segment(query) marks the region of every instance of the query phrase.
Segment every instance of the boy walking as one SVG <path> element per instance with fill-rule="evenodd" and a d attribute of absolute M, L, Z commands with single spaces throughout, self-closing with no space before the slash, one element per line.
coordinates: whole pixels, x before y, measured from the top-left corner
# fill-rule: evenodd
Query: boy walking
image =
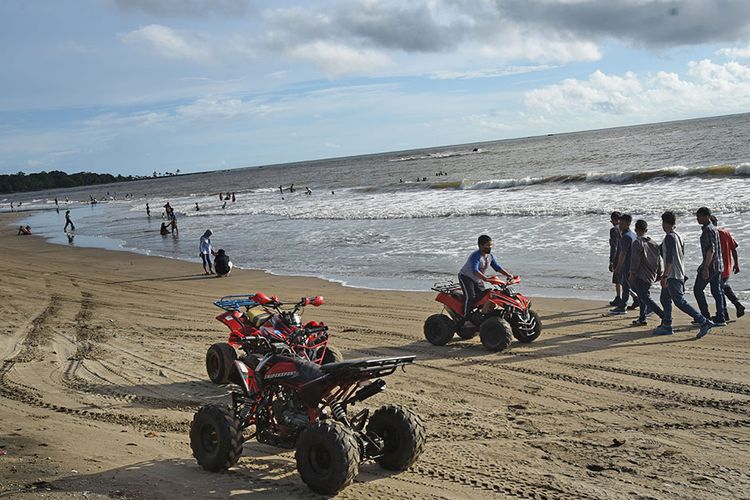
<path fill-rule="evenodd" d="M 673 212 L 668 211 L 662 214 L 662 228 L 666 234 L 661 246 L 664 265 L 664 270 L 661 280 L 662 287 L 660 301 L 663 308 L 662 324 L 651 333 L 658 335 L 669 335 L 673 334 L 672 323 L 672 304 L 685 313 L 692 317 L 694 321 L 700 325 L 700 330 L 696 338 L 703 338 L 715 324 L 692 307 L 686 300 L 684 296 L 685 273 L 684 268 L 684 244 L 679 234 L 675 231 L 676 217 Z"/>
<path fill-rule="evenodd" d="M 628 279 L 631 262 L 632 248 L 632 244 L 635 240 L 637 236 L 630 228 L 632 217 L 628 214 L 621 214 L 619 221 L 619 228 L 621 232 L 621 238 L 618 246 L 617 257 L 617 263 L 615 268 L 615 272 L 621 285 L 621 301 L 615 308 L 610 310 L 610 314 L 614 314 L 621 315 L 626 313 L 627 302 L 631 291 L 631 286 Z"/>
<path fill-rule="evenodd" d="M 718 229 L 723 265 L 723 270 L 721 274 L 722 285 L 725 299 L 729 299 L 736 308 L 736 313 L 738 318 L 743 316 L 745 312 L 745 308 L 739 301 L 728 282 L 730 275 L 730 268 L 736 274 L 740 272 L 737 250 L 738 245 L 730 232 L 727 228 L 719 228 L 717 219 L 712 214 L 711 221 Z M 724 302 L 726 315 L 725 320 L 729 321 L 728 312 L 726 309 L 726 300 Z M 732 259 L 735 263 L 732 267 Z"/>
<path fill-rule="evenodd" d="M 703 260 L 698 269 L 694 289 L 694 294 L 701 313 L 705 317 L 710 317 L 709 310 L 704 291 L 706 286 L 710 284 L 711 292 L 716 304 L 717 313 L 713 321 L 718 326 L 726 326 L 725 302 L 721 278 L 723 263 L 718 231 L 710 220 L 711 212 L 707 207 L 700 207 L 696 213 L 697 222 L 703 226 L 700 241 Z"/>
<path fill-rule="evenodd" d="M 621 299 L 621 287 L 620 282 L 615 272 L 615 268 L 617 263 L 617 250 L 621 238 L 621 234 L 618 226 L 621 213 L 617 211 L 613 211 L 611 214 L 610 221 L 612 225 L 609 235 L 609 245 L 610 249 L 609 258 L 609 271 L 612 272 L 612 282 L 615 286 L 616 296 L 609 304 L 616 307 L 620 305 Z"/>
<path fill-rule="evenodd" d="M 639 317 L 631 324 L 641 326 L 647 325 L 646 314 L 650 310 L 662 319 L 663 311 L 652 299 L 650 293 L 650 286 L 659 279 L 662 273 L 661 264 L 660 246 L 647 236 L 648 226 L 646 220 L 638 220 L 635 225 L 635 230 L 637 237 L 632 246 L 631 264 L 629 278 L 629 283 L 635 288 L 640 304 Z"/>

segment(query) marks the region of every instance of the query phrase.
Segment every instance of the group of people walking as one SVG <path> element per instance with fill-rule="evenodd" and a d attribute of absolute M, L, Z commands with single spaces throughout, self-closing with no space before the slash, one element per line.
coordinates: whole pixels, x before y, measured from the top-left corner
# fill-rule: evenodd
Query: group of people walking
<path fill-rule="evenodd" d="M 698 310 L 689 304 L 685 296 L 685 283 L 688 279 L 685 267 L 685 242 L 676 230 L 677 218 L 672 211 L 662 213 L 662 228 L 666 237 L 658 244 L 647 235 L 648 223 L 640 218 L 635 224 L 635 233 L 631 228 L 632 218 L 629 214 L 617 212 L 611 213 L 610 248 L 609 268 L 612 274 L 617 296 L 610 303 L 614 308 L 610 310 L 611 314 L 625 314 L 628 309 L 639 309 L 639 317 L 633 321 L 633 325 L 647 325 L 647 315 L 654 314 L 662 320 L 652 333 L 658 335 L 669 335 L 673 333 L 672 322 L 673 305 L 692 318 L 692 324 L 701 327 L 696 338 L 703 338 L 714 326 L 725 326 L 729 318 L 726 305 L 727 298 L 735 306 L 737 317 L 743 316 L 745 309 L 734 293 L 729 282 L 732 270 L 735 274 L 740 272 L 737 250 L 738 245 L 729 231 L 724 228 L 719 229 L 717 220 L 708 207 L 700 207 L 696 213 L 696 220 L 702 227 L 700 242 L 702 259 L 697 271 L 693 288 Z M 705 293 L 706 286 L 710 286 L 716 307 L 716 314 L 711 317 Z M 657 281 L 662 286 L 658 304 L 652 299 L 650 289 Z M 632 306 L 627 305 L 632 296 Z"/>

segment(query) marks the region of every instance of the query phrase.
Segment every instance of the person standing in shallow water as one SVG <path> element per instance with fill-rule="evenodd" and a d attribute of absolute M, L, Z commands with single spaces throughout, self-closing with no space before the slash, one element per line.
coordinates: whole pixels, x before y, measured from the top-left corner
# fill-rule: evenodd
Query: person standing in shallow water
<path fill-rule="evenodd" d="M 71 219 L 70 214 L 70 210 L 67 210 L 65 214 L 66 223 L 64 227 L 64 230 L 66 233 L 69 225 L 71 229 L 71 231 L 75 231 L 75 227 Z"/>

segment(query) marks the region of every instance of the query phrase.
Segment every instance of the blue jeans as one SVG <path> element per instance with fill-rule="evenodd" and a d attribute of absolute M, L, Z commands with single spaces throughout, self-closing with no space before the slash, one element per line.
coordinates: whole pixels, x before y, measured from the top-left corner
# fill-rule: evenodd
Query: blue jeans
<path fill-rule="evenodd" d="M 619 281 L 621 285 L 621 303 L 616 307 L 622 308 L 626 307 L 628 301 L 630 297 L 631 285 L 628 278 L 628 271 L 626 271 L 621 273 L 619 277 Z"/>
<path fill-rule="evenodd" d="M 722 278 L 723 290 L 725 299 L 724 302 L 724 309 L 726 313 L 726 300 L 728 299 L 737 309 L 741 304 L 728 281 L 730 277 Z M 726 320 L 730 319 L 727 312 Z"/>
<path fill-rule="evenodd" d="M 679 309 L 697 321 L 702 325 L 707 321 L 706 317 L 702 316 L 701 313 L 691 306 L 686 300 L 684 296 L 684 281 L 678 279 L 670 278 L 667 281 L 667 287 L 662 288 L 660 299 L 663 310 L 662 325 L 667 326 L 672 326 L 672 302 Z"/>
<path fill-rule="evenodd" d="M 721 273 L 717 271 L 710 275 L 707 280 L 703 278 L 702 274 L 699 270 L 694 287 L 694 295 L 698 304 L 701 313 L 705 318 L 710 318 L 709 310 L 704 291 L 707 285 L 710 284 L 711 292 L 716 304 L 716 317 L 720 319 L 724 319 L 726 315 L 724 293 L 721 278 Z"/>
<path fill-rule="evenodd" d="M 658 317 L 663 318 L 664 314 L 662 309 L 657 305 L 651 297 L 650 291 L 651 283 L 645 281 L 641 279 L 637 278 L 634 281 L 635 290 L 640 302 L 639 319 L 641 321 L 646 321 L 646 314 L 649 310 L 654 312 Z"/>

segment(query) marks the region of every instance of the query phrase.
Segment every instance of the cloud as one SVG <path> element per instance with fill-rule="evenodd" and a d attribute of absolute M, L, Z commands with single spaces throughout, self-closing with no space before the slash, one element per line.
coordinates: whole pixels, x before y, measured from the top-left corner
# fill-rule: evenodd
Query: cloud
<path fill-rule="evenodd" d="M 249 11 L 250 7 L 247 0 L 114 0 L 115 5 L 123 11 L 140 11 L 157 16 L 184 17 L 201 17 L 211 14 L 232 17 L 243 16 Z"/>
<path fill-rule="evenodd" d="M 121 40 L 127 44 L 141 47 L 154 52 L 161 57 L 174 60 L 184 60 L 204 62 L 211 60 L 211 52 L 207 45 L 195 36 L 182 34 L 168 27 L 157 24 L 151 24 L 125 34 L 121 36 Z"/>
<path fill-rule="evenodd" d="M 353 73 L 362 74 L 371 74 L 391 64 L 389 57 L 381 52 L 368 49 L 358 49 L 335 43 L 323 41 L 319 41 L 297 46 L 288 50 L 288 55 L 294 58 L 310 62 L 323 69 L 326 73 L 336 76 Z"/>
<path fill-rule="evenodd" d="M 428 76 L 430 79 L 445 80 L 465 80 L 481 78 L 493 78 L 542 71 L 555 68 L 557 66 L 545 65 L 537 65 L 533 66 L 511 66 L 496 68 L 489 68 L 466 71 L 438 71 Z"/>
<path fill-rule="evenodd" d="M 530 91 L 525 94 L 525 104 L 530 110 L 556 116 L 576 116 L 584 119 L 593 115 L 631 117 L 640 121 L 690 115 L 731 113 L 750 106 L 750 67 L 734 62 L 718 64 L 707 59 L 690 62 L 684 75 L 661 71 L 640 76 L 630 71 L 622 75 L 609 75 L 599 71 L 592 73 L 586 80 L 568 79 L 558 84 Z"/>
<path fill-rule="evenodd" d="M 509 21 L 556 33 L 573 33 L 581 39 L 615 38 L 636 46 L 646 46 L 662 48 L 746 39 L 750 33 L 750 3 L 745 0 L 723 0 L 719 2 L 711 0 L 620 0 L 616 2 L 605 2 L 598 0 L 557 1 L 541 0 L 498 0 L 497 5 L 502 17 Z"/>
<path fill-rule="evenodd" d="M 717 51 L 717 55 L 733 58 L 741 59 L 750 58 L 750 45 L 743 47 L 723 48 Z"/>
<path fill-rule="evenodd" d="M 199 99 L 188 105 L 180 106 L 176 108 L 176 114 L 182 117 L 194 119 L 215 118 L 231 118 L 239 116 L 252 114 L 261 115 L 267 114 L 273 110 L 271 106 L 251 101 L 245 101 L 239 98 L 211 97 Z"/>

